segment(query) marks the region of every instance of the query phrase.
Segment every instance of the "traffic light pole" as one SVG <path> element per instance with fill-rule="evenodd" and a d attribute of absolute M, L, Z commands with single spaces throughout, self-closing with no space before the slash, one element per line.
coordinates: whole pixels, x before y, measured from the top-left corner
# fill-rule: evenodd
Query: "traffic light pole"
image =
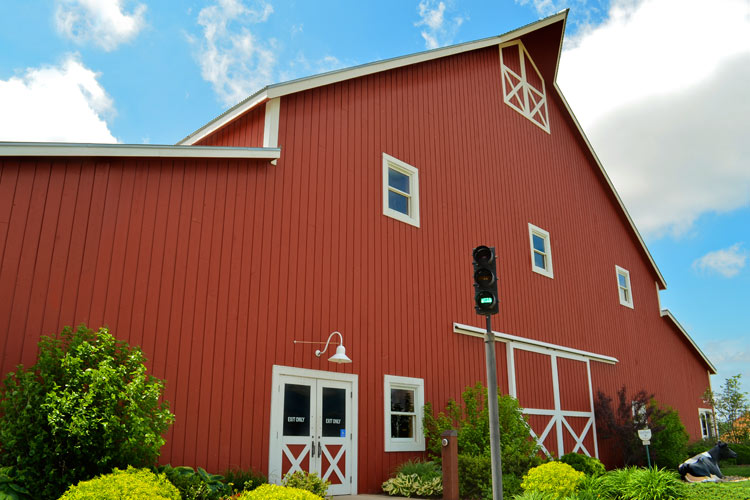
<path fill-rule="evenodd" d="M 491 326 L 491 315 L 486 315 L 486 337 L 485 341 L 487 373 L 488 402 L 492 474 L 493 500 L 503 500 L 502 479 L 502 465 L 500 445 L 500 435 L 498 411 L 498 397 L 496 364 L 495 341 Z"/>

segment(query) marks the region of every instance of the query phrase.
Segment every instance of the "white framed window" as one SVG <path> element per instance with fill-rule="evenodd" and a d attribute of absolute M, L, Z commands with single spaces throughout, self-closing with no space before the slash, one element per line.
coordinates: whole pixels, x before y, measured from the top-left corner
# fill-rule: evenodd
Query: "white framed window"
<path fill-rule="evenodd" d="M 418 169 L 383 152 L 383 214 L 416 227 L 420 226 Z"/>
<path fill-rule="evenodd" d="M 384 375 L 385 436 L 385 452 L 414 451 L 425 451 L 425 443 L 422 423 L 424 402 L 424 380 L 420 378 L 405 377 L 389 375 Z"/>
<path fill-rule="evenodd" d="M 629 271 L 616 265 L 616 270 L 618 290 L 620 304 L 630 308 L 634 308 L 633 303 L 632 291 Z"/>
<path fill-rule="evenodd" d="M 715 424 L 713 410 L 704 408 L 699 408 L 699 415 L 701 430 L 701 435 L 703 439 L 706 439 L 716 437 Z"/>
<path fill-rule="evenodd" d="M 550 241 L 550 237 L 548 232 L 530 223 L 528 224 L 531 256 L 532 270 L 549 278 L 553 278 L 553 272 Z"/>

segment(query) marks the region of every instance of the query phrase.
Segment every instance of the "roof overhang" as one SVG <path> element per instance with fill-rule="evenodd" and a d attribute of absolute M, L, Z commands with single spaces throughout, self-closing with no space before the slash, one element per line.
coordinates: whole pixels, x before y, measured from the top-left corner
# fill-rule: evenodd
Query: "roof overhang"
<path fill-rule="evenodd" d="M 281 148 L 210 147 L 196 146 L 108 144 L 66 143 L 4 142 L 0 142 L 0 157 L 25 157 L 29 156 L 42 157 L 131 157 L 164 158 L 256 159 L 273 160 L 280 158 Z"/>
<path fill-rule="evenodd" d="M 492 331 L 496 340 L 507 343 L 517 344 L 540 348 L 545 350 L 558 352 L 566 356 L 581 359 L 586 359 L 600 362 L 608 364 L 615 364 L 620 361 L 616 358 L 605 355 L 536 340 L 504 333 Z M 454 333 L 484 338 L 486 335 L 486 329 L 457 323 L 453 322 L 453 329 Z"/>
<path fill-rule="evenodd" d="M 499 44 L 518 38 L 528 33 L 558 22 L 564 22 L 567 17 L 567 10 L 561 12 L 504 34 L 483 39 L 421 52 L 338 70 L 267 86 L 239 103 L 178 142 L 179 145 L 189 145 L 194 144 L 256 106 L 274 98 L 376 73 L 450 56 Z"/>
<path fill-rule="evenodd" d="M 678 330 L 683 334 L 685 338 L 695 351 L 706 364 L 708 367 L 711 374 L 716 376 L 717 372 L 715 367 L 687 332 L 668 309 L 661 310 L 661 316 L 669 319 Z"/>

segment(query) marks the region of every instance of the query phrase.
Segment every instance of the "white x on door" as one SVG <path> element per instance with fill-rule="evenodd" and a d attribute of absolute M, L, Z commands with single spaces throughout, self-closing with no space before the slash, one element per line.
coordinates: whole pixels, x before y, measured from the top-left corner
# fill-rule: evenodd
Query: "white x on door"
<path fill-rule="evenodd" d="M 354 480 L 355 454 L 353 449 L 355 421 L 353 406 L 355 380 L 337 380 L 293 374 L 275 373 L 272 402 L 269 479 L 278 484 L 286 474 L 300 470 L 317 473 L 320 477 L 331 482 L 328 493 L 332 495 L 352 494 L 356 489 Z M 282 371 L 294 373 L 301 370 L 287 369 Z M 324 377 L 327 372 L 316 372 Z M 347 375 L 335 373 L 331 376 Z"/>

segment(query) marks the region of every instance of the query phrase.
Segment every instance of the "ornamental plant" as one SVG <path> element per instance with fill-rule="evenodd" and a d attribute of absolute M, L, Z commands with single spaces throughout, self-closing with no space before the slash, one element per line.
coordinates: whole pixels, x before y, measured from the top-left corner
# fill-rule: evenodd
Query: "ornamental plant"
<path fill-rule="evenodd" d="M 317 475 L 317 473 L 309 473 L 305 471 L 298 470 L 293 473 L 287 473 L 283 479 L 283 485 L 292 488 L 296 488 L 309 491 L 315 495 L 322 497 L 326 497 L 328 488 L 331 484 L 330 481 L 324 480 Z"/>
<path fill-rule="evenodd" d="M 398 473 L 395 478 L 390 478 L 382 484 L 383 491 L 392 496 L 413 497 L 411 496 L 426 497 L 440 496 L 443 492 L 442 478 L 438 476 L 436 477 L 422 477 L 417 473 L 410 474 Z"/>
<path fill-rule="evenodd" d="M 309 491 L 302 489 L 271 484 L 264 484 L 251 491 L 245 491 L 238 496 L 236 500 L 322 500 L 323 497 L 316 495 Z"/>
<path fill-rule="evenodd" d="M 166 478 L 164 474 L 157 475 L 147 469 L 137 469 L 129 467 L 124 471 L 115 468 L 112 473 L 100 476 L 94 479 L 83 481 L 71 487 L 61 496 L 59 500 L 140 500 L 144 499 L 157 500 L 182 500 L 179 491 Z"/>
<path fill-rule="evenodd" d="M 162 435 L 174 420 L 166 402 L 161 401 L 165 383 L 146 373 L 145 359 L 140 349 L 115 339 L 105 327 L 94 331 L 81 324 L 75 331 L 67 327 L 58 335 L 40 338 L 38 362 L 27 369 L 20 365 L 17 371 L 8 374 L 0 391 L 0 464 L 13 467 L 13 474 L 33 498 L 57 498 L 71 485 L 117 468 L 154 465 L 164 442 Z"/>
<path fill-rule="evenodd" d="M 598 458 L 588 456 L 580 453 L 568 453 L 560 457 L 560 461 L 569 465 L 578 471 L 582 472 L 588 476 L 599 476 L 604 474 L 606 470 L 602 462 L 597 459 Z"/>
<path fill-rule="evenodd" d="M 548 495 L 553 499 L 562 499 L 573 494 L 581 480 L 584 478 L 585 474 L 574 469 L 570 465 L 557 461 L 553 461 L 530 469 L 523 479 L 521 486 L 525 492 L 540 492 Z"/>

